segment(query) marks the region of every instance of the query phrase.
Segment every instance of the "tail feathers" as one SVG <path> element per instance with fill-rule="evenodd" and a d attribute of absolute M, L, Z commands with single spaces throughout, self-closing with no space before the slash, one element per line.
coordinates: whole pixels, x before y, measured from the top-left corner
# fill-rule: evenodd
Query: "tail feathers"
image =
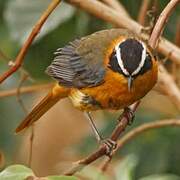
<path fill-rule="evenodd" d="M 65 97 L 67 97 L 68 93 L 68 89 L 65 88 L 58 85 L 57 85 L 46 95 L 47 96 L 43 98 L 33 109 L 27 116 L 20 124 L 16 129 L 15 132 L 18 133 L 25 129 L 26 128 L 30 126 L 35 122 L 45 113 L 54 105 L 61 99 Z"/>

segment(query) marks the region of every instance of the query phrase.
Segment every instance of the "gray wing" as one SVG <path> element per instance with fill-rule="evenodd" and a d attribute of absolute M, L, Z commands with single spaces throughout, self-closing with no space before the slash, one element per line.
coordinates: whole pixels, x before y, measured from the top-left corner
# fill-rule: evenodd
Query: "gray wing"
<path fill-rule="evenodd" d="M 62 85 L 68 87 L 74 87 L 78 88 L 89 87 L 97 86 L 99 84 L 103 82 L 103 78 L 105 73 L 103 66 L 102 60 L 96 63 L 93 63 L 94 61 L 84 55 L 83 56 L 79 54 L 77 50 L 80 46 L 81 40 L 76 40 L 72 42 L 71 42 L 66 46 L 62 48 L 57 49 L 55 53 L 55 57 L 53 61 L 49 67 L 47 68 L 46 73 L 56 80 Z"/>
<path fill-rule="evenodd" d="M 75 87 L 80 88 L 97 86 L 103 82 L 103 78 L 105 74 L 104 60 L 107 49 L 114 39 L 121 36 L 134 36 L 133 34 L 124 29 L 111 29 L 109 30 L 104 30 L 97 32 L 85 37 L 75 41 L 71 42 L 63 48 L 58 49 L 55 53 L 55 57 L 51 65 L 47 69 L 47 74 L 59 81 L 60 84 L 69 87 Z"/>

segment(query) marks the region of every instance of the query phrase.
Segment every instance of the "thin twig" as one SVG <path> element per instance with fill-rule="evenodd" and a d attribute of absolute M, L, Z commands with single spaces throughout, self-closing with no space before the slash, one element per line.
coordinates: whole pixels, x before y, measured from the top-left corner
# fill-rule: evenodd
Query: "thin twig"
<path fill-rule="evenodd" d="M 111 7 L 116 10 L 119 11 L 125 15 L 129 17 L 129 15 L 125 9 L 119 2 L 118 0 L 99 0 L 101 1 L 108 5 L 110 7 Z"/>
<path fill-rule="evenodd" d="M 173 126 L 175 127 L 180 126 L 180 118 L 179 120 L 177 119 L 169 119 L 167 120 L 161 120 L 153 122 L 146 123 L 142 125 L 141 125 L 138 127 L 133 129 L 122 137 L 120 138 L 122 139 L 118 140 L 118 145 L 116 151 L 115 149 L 115 153 L 118 149 L 120 149 L 131 140 L 144 132 L 152 129 L 156 129 L 169 126 Z"/>
<path fill-rule="evenodd" d="M 179 65 L 178 65 L 174 63 L 172 63 L 171 68 L 171 74 L 175 82 L 178 84 L 178 79 L 177 75 L 179 70 Z"/>
<path fill-rule="evenodd" d="M 126 16 L 122 13 L 110 7 L 109 7 L 103 3 L 96 0 L 85 0 L 87 1 L 81 0 L 65 0 L 69 3 L 78 7 L 79 7 L 93 15 L 108 22 L 114 23 L 113 24 L 118 26 L 125 27 L 130 30 L 134 31 L 135 33 L 140 34 L 141 32 L 142 26 L 140 26 L 137 22 Z"/>
<path fill-rule="evenodd" d="M 30 93 L 35 91 L 39 91 L 51 88 L 54 84 L 55 83 L 46 83 L 48 84 L 44 84 L 29 86 L 21 87 L 20 91 L 21 95 L 23 93 Z M 15 89 L 0 91 L 0 98 L 6 97 L 13 96 L 17 94 L 17 88 Z"/>
<path fill-rule="evenodd" d="M 158 89 L 161 90 L 162 93 L 168 96 L 171 101 L 176 106 L 177 110 L 179 110 L 180 112 L 180 91 L 178 87 L 175 83 L 173 78 L 167 71 L 164 67 L 163 65 L 159 65 L 159 70 L 161 74 L 161 76 L 159 76 L 157 86 L 158 84 Z"/>
<path fill-rule="evenodd" d="M 149 5 L 151 1 L 152 0 L 143 0 L 141 6 L 138 17 L 138 21 L 141 25 L 145 26 L 146 15 Z"/>
<path fill-rule="evenodd" d="M 100 167 L 100 169 L 103 173 L 104 172 L 107 170 L 110 163 L 112 159 L 112 155 L 111 157 L 108 157 L 108 156 L 104 158 L 103 162 Z"/>
<path fill-rule="evenodd" d="M 167 5 L 165 9 L 164 9 L 160 15 L 160 16 L 157 21 L 152 33 L 152 35 L 149 40 L 149 44 L 154 50 L 156 46 L 159 38 L 161 35 L 169 17 L 177 5 L 180 1 L 180 0 L 171 0 Z"/>
<path fill-rule="evenodd" d="M 128 124 L 130 119 L 126 116 L 126 115 L 125 113 L 123 117 L 119 119 L 119 122 L 113 131 L 111 137 L 112 140 L 115 141 L 117 140 L 119 136 L 125 129 Z M 132 112 L 133 112 L 134 114 L 137 109 L 140 103 L 140 101 L 137 102 L 130 106 Z"/>
<path fill-rule="evenodd" d="M 14 64 L 12 60 L 13 59 L 10 59 L 0 48 L 0 56 L 2 59 L 3 60 L 8 63 L 9 66 L 11 66 L 11 64 Z M 22 74 L 28 75 L 28 78 L 32 81 L 33 81 L 32 77 L 30 77 L 29 73 L 22 67 L 20 67 L 20 70 Z"/>
<path fill-rule="evenodd" d="M 135 33 L 143 38 L 148 39 L 146 38 L 148 37 L 141 33 L 144 27 L 138 24 L 137 22 L 126 16 L 122 13 L 116 10 L 111 8 L 104 4 L 98 1 L 94 0 L 85 0 L 87 1 L 81 0 L 65 0 L 69 3 L 79 7 L 92 14 L 99 18 L 111 23 L 119 27 L 123 27 L 126 28 Z M 161 38 L 161 40 L 158 45 L 158 49 L 156 49 L 164 55 L 164 56 L 168 56 L 171 52 L 171 56 L 170 59 L 175 62 L 175 63 L 180 64 L 180 49 L 176 46 L 164 38 Z"/>
<path fill-rule="evenodd" d="M 34 124 L 32 124 L 31 129 L 31 131 L 29 141 L 30 145 L 29 149 L 28 162 L 29 167 L 32 168 L 33 153 L 33 149 L 34 135 L 34 131 L 35 133 L 34 128 Z"/>
<path fill-rule="evenodd" d="M 178 73 L 180 70 L 180 65 L 178 65 L 174 63 L 172 63 L 172 69 L 171 73 L 174 79 L 177 84 L 179 83 L 179 78 Z M 177 22 L 176 29 L 176 33 L 174 41 L 177 46 L 180 47 L 180 17 L 179 15 Z"/>
<path fill-rule="evenodd" d="M 13 62 L 13 66 L 3 74 L 0 77 L 0 83 L 1 83 L 12 74 L 20 68 L 24 60 L 25 55 L 26 55 L 29 48 L 35 38 L 41 29 L 43 25 L 46 21 L 49 16 L 57 6 L 60 2 L 62 0 L 53 0 L 49 5 L 35 25 L 32 31 L 22 47 L 19 53 L 16 58 L 15 62 Z"/>
<path fill-rule="evenodd" d="M 30 77 L 30 76 L 28 72 L 22 67 L 20 67 L 21 78 L 19 83 L 17 87 L 17 93 L 16 91 L 17 100 L 20 105 L 21 106 L 23 111 L 26 113 L 27 113 L 27 111 L 23 102 L 20 96 L 20 91 L 21 87 L 26 80 L 28 79 L 32 81 L 34 80 Z M 4 61 L 8 63 L 9 66 L 12 62 L 12 61 L 0 48 L 0 56 Z"/>
<path fill-rule="evenodd" d="M 17 88 L 17 93 L 16 94 L 18 103 L 19 103 L 22 108 L 22 110 L 23 110 L 26 115 L 27 113 L 28 112 L 22 99 L 21 98 L 21 89 L 23 84 L 28 78 L 28 74 L 22 73 L 21 74 L 21 78 Z"/>
<path fill-rule="evenodd" d="M 179 15 L 177 22 L 176 31 L 175 39 L 175 43 L 179 48 L 180 46 L 180 17 Z"/>

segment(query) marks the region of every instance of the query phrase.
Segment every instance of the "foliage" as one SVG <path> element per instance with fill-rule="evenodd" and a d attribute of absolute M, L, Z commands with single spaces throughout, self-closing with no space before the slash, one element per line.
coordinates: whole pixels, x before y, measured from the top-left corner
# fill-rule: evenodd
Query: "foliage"
<path fill-rule="evenodd" d="M 22 165 L 12 165 L 8 167 L 0 173 L 0 179 L 3 180 L 22 180 L 32 176 L 32 177 L 36 177 L 35 176 L 31 169 L 28 168 Z M 49 176 L 45 178 L 47 179 L 45 180 L 79 180 L 75 177 L 71 176 L 72 177 L 64 176 Z"/>

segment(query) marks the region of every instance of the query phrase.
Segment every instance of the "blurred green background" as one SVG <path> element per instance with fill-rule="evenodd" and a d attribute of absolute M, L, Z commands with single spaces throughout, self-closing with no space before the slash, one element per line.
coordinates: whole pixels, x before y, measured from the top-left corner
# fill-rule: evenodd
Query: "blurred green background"
<path fill-rule="evenodd" d="M 69 102 L 64 102 L 65 106 L 58 103 L 64 114 L 58 114 L 58 107 L 56 107 L 55 115 L 49 115 L 46 122 L 47 124 L 34 129 L 41 132 L 38 139 L 35 144 L 33 151 L 35 154 L 33 158 L 32 169 L 39 175 L 55 174 L 66 167 L 67 161 L 69 162 L 84 156 L 91 152 L 97 147 L 88 125 L 84 124 L 86 120 L 79 120 L 69 121 L 71 126 L 65 123 L 66 119 L 61 121 L 61 116 L 65 118 L 69 115 L 69 120 L 73 116 L 79 119 L 83 118 L 81 112 L 75 111 Z M 90 15 L 85 12 L 62 3 L 53 13 L 41 31 L 36 40 L 30 48 L 23 64 L 23 68 L 29 73 L 30 77 L 23 85 L 31 85 L 47 83 L 53 81 L 43 72 L 53 59 L 53 52 L 75 38 L 84 36 L 96 31 L 113 27 L 113 26 Z M 170 176 L 170 179 L 180 179 L 180 145 L 179 141 L 180 133 L 180 129 L 170 127 L 157 130 L 152 130 L 143 134 L 126 145 L 116 156 L 112 164 L 112 168 L 117 167 L 117 162 L 128 156 L 127 164 L 124 169 L 133 171 L 133 179 L 137 179 L 154 174 L 174 174 L 178 176 Z M 15 58 L 25 39 L 40 15 L 51 0 L 0 0 L 0 51 L 4 53 L 10 60 Z M 16 96 L 0 97 L 0 152 L 4 153 L 5 161 L 5 166 L 16 163 L 22 163 L 27 164 L 28 144 L 28 132 L 23 135 L 15 135 L 14 130 L 17 125 L 23 118 L 25 114 L 21 106 L 18 102 Z M 161 119 L 176 118 L 180 117 L 176 109 L 167 98 L 153 91 L 145 97 L 142 104 L 137 113 L 136 118 L 133 124 L 127 131 L 143 123 Z M 111 112 L 99 112 L 95 114 L 95 119 L 102 119 L 97 124 L 104 136 L 108 136 L 111 132 L 116 123 L 116 119 L 119 113 Z M 171 17 L 165 29 L 164 36 L 171 41 L 174 41 L 176 30 L 176 25 L 180 19 L 180 7 L 178 7 Z M 140 0 L 122 0 L 121 2 L 133 18 L 137 19 L 140 6 L 142 1 Z M 31 93 L 20 95 L 28 112 L 37 101 L 37 99 L 43 96 L 45 92 L 41 93 Z M 0 87 L 0 91 L 12 89 L 17 87 L 21 78 L 21 73 L 18 71 L 4 82 Z M 7 60 L 0 54 L 0 75 L 8 68 Z M 159 0 L 158 14 L 164 8 L 169 0 Z M 66 141 L 65 146 L 60 146 L 62 140 Z M 51 165 L 44 164 L 46 157 Z M 40 144 L 48 151 L 44 152 Z M 63 155 L 64 151 L 68 151 L 69 154 Z M 56 154 L 50 151 L 55 148 Z M 64 134 L 62 133 L 66 129 L 68 133 Z M 75 137 L 71 132 L 76 133 Z M 60 161 L 62 165 L 57 165 Z M 59 126 L 58 121 L 62 122 Z M 151 180 L 156 177 L 150 177 Z M 51 127 L 51 131 L 47 128 Z M 57 139 L 61 136 L 61 140 Z"/>

